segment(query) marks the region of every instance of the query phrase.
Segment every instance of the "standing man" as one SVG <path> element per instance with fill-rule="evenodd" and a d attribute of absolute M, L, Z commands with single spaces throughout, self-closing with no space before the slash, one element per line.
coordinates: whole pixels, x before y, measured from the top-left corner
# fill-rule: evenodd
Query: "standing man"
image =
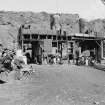
<path fill-rule="evenodd" d="M 72 59 L 73 59 L 73 55 L 71 50 L 70 49 L 68 56 L 68 64 L 70 64 Z"/>
<path fill-rule="evenodd" d="M 42 64 L 42 49 L 43 48 L 39 47 L 39 64 Z"/>
<path fill-rule="evenodd" d="M 39 44 L 37 56 L 37 60 L 38 64 L 42 64 L 42 49 L 40 45 Z"/>
<path fill-rule="evenodd" d="M 78 65 L 79 55 L 80 55 L 79 52 L 79 42 L 76 42 L 74 46 L 74 56 L 75 64 Z"/>
<path fill-rule="evenodd" d="M 76 65 L 78 65 L 79 55 L 79 50 L 77 50 L 75 51 L 76 57 Z"/>

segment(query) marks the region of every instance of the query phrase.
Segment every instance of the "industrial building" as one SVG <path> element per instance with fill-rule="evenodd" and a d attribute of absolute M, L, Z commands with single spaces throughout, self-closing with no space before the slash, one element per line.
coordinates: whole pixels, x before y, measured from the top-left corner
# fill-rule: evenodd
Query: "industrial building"
<path fill-rule="evenodd" d="M 30 55 L 31 61 L 33 62 L 36 60 L 34 59 L 39 59 L 38 62 L 40 62 L 40 60 L 44 54 L 48 55 L 51 54 L 55 55 L 59 53 L 62 58 L 68 54 L 70 50 L 71 51 L 73 55 L 75 48 L 74 46 L 77 41 L 79 43 L 79 47 L 81 47 L 80 52 L 81 53 L 86 50 L 89 50 L 91 55 L 94 56 L 97 61 L 99 61 L 104 58 L 105 53 L 104 50 L 104 37 L 94 35 L 90 34 L 76 33 L 67 34 L 66 32 L 61 33 L 63 34 L 58 34 L 56 30 L 45 30 L 39 29 L 41 30 L 35 30 L 37 29 L 32 30 L 31 25 L 26 25 L 22 26 L 21 26 L 19 30 L 18 41 L 19 48 L 21 48 L 24 53 L 28 52 Z"/>

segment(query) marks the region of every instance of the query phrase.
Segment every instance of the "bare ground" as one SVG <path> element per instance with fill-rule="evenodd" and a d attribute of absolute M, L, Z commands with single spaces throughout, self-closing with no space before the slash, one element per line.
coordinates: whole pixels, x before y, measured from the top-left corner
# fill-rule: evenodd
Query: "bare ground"
<path fill-rule="evenodd" d="M 83 67 L 72 65 L 43 65 L 41 66 L 37 65 L 33 65 L 33 66 L 36 71 L 32 75 L 27 77 L 23 77 L 21 81 L 15 80 L 5 84 L 1 84 L 0 87 L 0 105 L 93 105 L 97 104 L 101 105 L 105 105 L 105 72 L 101 71 L 88 67 Z"/>

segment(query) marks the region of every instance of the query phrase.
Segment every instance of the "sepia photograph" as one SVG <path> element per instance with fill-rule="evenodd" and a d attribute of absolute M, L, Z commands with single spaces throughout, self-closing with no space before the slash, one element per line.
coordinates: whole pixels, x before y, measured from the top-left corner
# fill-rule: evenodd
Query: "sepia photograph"
<path fill-rule="evenodd" d="M 105 0 L 0 0 L 0 105 L 105 105 Z"/>

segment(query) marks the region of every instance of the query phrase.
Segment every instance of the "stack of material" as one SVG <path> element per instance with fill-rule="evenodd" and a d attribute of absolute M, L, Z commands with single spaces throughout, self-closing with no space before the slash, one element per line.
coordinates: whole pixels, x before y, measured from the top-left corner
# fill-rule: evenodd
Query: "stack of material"
<path fill-rule="evenodd" d="M 7 81 L 8 73 L 10 73 L 12 70 L 11 64 L 14 54 L 14 52 L 10 50 L 5 49 L 4 51 L 3 49 L 2 56 L 0 56 L 0 79 Z"/>

